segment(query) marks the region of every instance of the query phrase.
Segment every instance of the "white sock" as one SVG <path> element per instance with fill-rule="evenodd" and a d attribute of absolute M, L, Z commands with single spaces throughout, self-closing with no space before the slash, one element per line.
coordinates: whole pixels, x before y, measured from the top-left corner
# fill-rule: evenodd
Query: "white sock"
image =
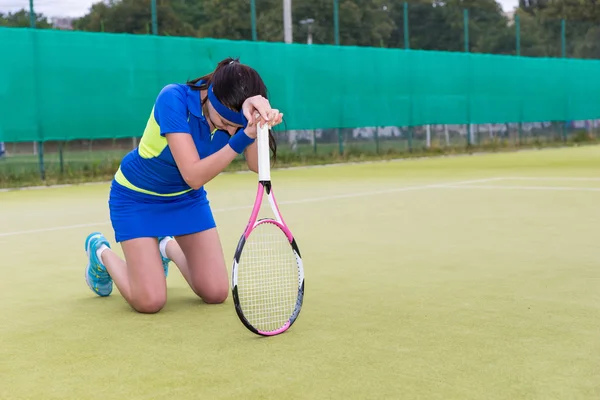
<path fill-rule="evenodd" d="M 102 244 L 98 250 L 96 252 L 97 257 L 103 264 L 102 258 L 101 256 L 104 251 L 110 249 L 104 244 Z"/>
<path fill-rule="evenodd" d="M 159 249 L 162 256 L 162 257 L 167 258 L 169 258 L 168 257 L 166 253 L 166 247 L 169 241 L 174 240 L 172 237 L 168 236 L 164 238 L 163 239 L 159 244 Z"/>

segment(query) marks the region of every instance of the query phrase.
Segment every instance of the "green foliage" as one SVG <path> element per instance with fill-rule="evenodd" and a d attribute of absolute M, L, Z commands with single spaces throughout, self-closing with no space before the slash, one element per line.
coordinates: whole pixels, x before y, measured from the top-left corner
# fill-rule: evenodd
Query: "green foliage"
<path fill-rule="evenodd" d="M 408 0 L 408 14 L 410 47 L 414 49 L 449 51 L 465 51 L 463 11 L 469 9 L 469 48 L 470 52 L 514 55 L 516 51 L 516 31 L 514 21 L 509 20 L 496 0 Z M 595 0 L 521 0 L 516 15 L 520 17 L 521 33 L 521 55 L 539 57 L 558 57 L 562 56 L 561 19 L 566 19 L 566 52 L 568 57 L 587 58 L 600 58 L 600 8 Z M 158 31 L 160 35 L 206 37 L 249 41 L 252 37 L 250 0 L 157 0 Z M 345 45 L 396 48 L 404 48 L 404 0 L 339 0 L 340 44 Z M 151 0 L 110 0 L 94 3 L 89 13 L 74 22 L 74 29 L 87 31 L 144 34 L 151 34 Z M 293 26 L 293 41 L 305 43 L 310 30 L 314 44 L 334 44 L 333 0 L 303 0 L 292 2 Z M 283 41 L 283 12 L 281 0 L 256 0 L 257 38 L 262 41 Z M 16 13 L 0 14 L 0 26 L 29 27 L 29 14 L 26 9 Z M 36 14 L 37 28 L 52 28 L 51 24 L 42 14 Z M 310 26 L 300 22 L 308 19 L 315 20 Z"/>
<path fill-rule="evenodd" d="M 521 1 L 521 6 L 518 12 L 522 22 L 522 32 L 523 54 L 533 56 L 549 56 L 556 57 L 561 56 L 561 19 L 566 20 L 566 56 L 576 58 L 600 58 L 600 30 L 598 26 L 600 22 L 600 10 L 597 0 L 558 0 L 554 1 L 544 0 L 530 1 Z"/>
<path fill-rule="evenodd" d="M 151 34 L 151 0 L 112 0 L 105 3 L 100 2 L 93 5 L 88 14 L 74 22 L 74 28 L 80 30 L 140 34 Z M 157 0 L 158 29 L 161 34 L 173 36 L 197 36 L 197 32 L 191 23 L 182 20 L 182 16 L 176 12 L 170 2 Z M 185 9 L 178 8 L 180 12 Z"/>
<path fill-rule="evenodd" d="M 250 5 L 248 1 L 242 0 L 204 0 L 201 5 L 191 5 L 187 8 L 193 9 L 202 7 L 202 14 L 208 18 L 199 28 L 200 37 L 212 37 L 225 38 L 233 40 L 246 40 L 251 38 L 251 30 Z"/>
<path fill-rule="evenodd" d="M 10 12 L 6 14 L 0 13 L 0 26 L 11 27 L 30 27 L 30 15 L 29 11 L 23 9 L 19 11 L 14 13 Z M 52 28 L 51 24 L 43 14 L 35 13 L 36 26 L 37 28 L 44 29 Z"/>

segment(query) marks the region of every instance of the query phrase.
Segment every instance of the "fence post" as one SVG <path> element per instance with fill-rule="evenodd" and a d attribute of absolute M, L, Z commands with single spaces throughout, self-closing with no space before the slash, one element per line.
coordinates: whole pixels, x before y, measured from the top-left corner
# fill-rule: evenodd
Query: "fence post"
<path fill-rule="evenodd" d="M 31 28 L 35 28 L 36 26 L 36 21 L 34 9 L 34 0 L 29 0 L 29 10 L 30 16 L 29 14 L 30 20 L 30 26 Z"/>
<path fill-rule="evenodd" d="M 252 39 L 253 41 L 257 41 L 257 36 L 256 15 L 256 0 L 251 0 L 251 19 Z"/>
<path fill-rule="evenodd" d="M 158 35 L 157 18 L 157 9 L 156 0 L 151 0 L 151 4 L 152 24 L 152 34 L 154 35 Z"/>
<path fill-rule="evenodd" d="M 339 0 L 333 0 L 333 5 L 334 25 L 334 42 L 335 46 L 340 44 L 339 33 Z"/>
<path fill-rule="evenodd" d="M 521 57 L 521 37 L 520 20 L 520 16 L 517 14 L 515 17 L 516 40 L 516 53 L 517 57 Z M 520 120 L 518 126 L 518 145 L 522 144 L 522 132 L 523 134 L 522 125 L 522 116 L 520 116 Z M 522 113 L 522 108 L 523 104 L 520 101 L 520 110 Z M 510 134 L 510 131 L 507 132 Z"/>
<path fill-rule="evenodd" d="M 408 3 L 404 2 L 403 16 L 404 32 L 404 46 L 405 50 L 410 48 L 409 27 L 408 8 Z"/>
<path fill-rule="evenodd" d="M 288 44 L 293 42 L 293 28 L 292 23 L 293 25 L 292 14 L 292 0 L 283 0 L 283 26 L 284 42 Z"/>
<path fill-rule="evenodd" d="M 464 33 L 464 50 L 467 54 L 470 50 L 469 45 L 469 10 L 464 8 L 463 13 Z"/>
<path fill-rule="evenodd" d="M 521 55 L 521 46 L 520 27 L 520 16 L 516 14 L 515 19 L 516 41 L 516 55 L 519 56 Z"/>
<path fill-rule="evenodd" d="M 561 19 L 561 54 L 562 58 L 566 58 L 566 21 L 565 19 Z"/>
<path fill-rule="evenodd" d="M 44 148 L 44 143 L 40 134 L 39 109 L 39 107 L 36 107 L 36 128 L 38 135 L 37 150 L 38 156 L 38 160 L 41 180 L 44 181 L 45 179 L 45 168 L 43 146 Z M 30 26 L 32 29 L 36 29 L 36 21 L 34 5 L 34 0 L 29 0 L 29 8 Z M 36 51 L 37 47 L 38 46 L 34 47 L 34 52 Z M 37 83 L 35 86 L 38 87 Z M 37 97 L 36 102 L 37 104 Z"/>
<path fill-rule="evenodd" d="M 404 36 L 404 46 L 405 50 L 409 50 L 410 48 L 409 12 L 408 3 L 404 1 L 403 8 L 403 14 Z M 412 124 L 412 100 L 410 103 L 410 117 L 409 115 L 410 120 L 407 128 L 408 132 L 408 146 L 409 152 L 412 152 L 412 144 L 413 136 L 414 132 Z M 411 87 L 411 97 L 412 95 L 412 85 Z"/>
<path fill-rule="evenodd" d="M 64 173 L 64 142 L 60 141 L 59 144 L 59 156 L 60 174 L 63 175 Z"/>
<path fill-rule="evenodd" d="M 333 4 L 334 26 L 334 42 L 335 46 L 340 45 L 339 30 L 339 0 L 333 0 Z M 338 145 L 339 153 L 341 156 L 344 152 L 344 148 L 342 135 L 341 130 L 337 127 L 336 131 L 338 139 Z"/>
<path fill-rule="evenodd" d="M 566 58 L 566 21 L 563 17 L 563 19 L 561 19 L 561 52 L 562 58 Z M 563 123 L 562 131 L 563 141 L 566 142 L 567 138 L 567 125 L 568 121 L 566 119 Z"/>
<path fill-rule="evenodd" d="M 465 53 L 469 53 L 470 49 L 469 42 L 469 10 L 464 8 L 463 13 L 464 35 L 464 49 Z M 467 106 L 469 110 L 469 120 L 466 126 L 467 146 L 471 146 L 471 133 L 470 112 L 470 98 Z M 470 87 L 469 92 L 470 94 Z"/>
<path fill-rule="evenodd" d="M 343 134 L 342 130 L 338 128 L 336 128 L 336 131 L 338 139 L 338 151 L 340 155 L 343 155 L 344 151 L 344 147 Z"/>

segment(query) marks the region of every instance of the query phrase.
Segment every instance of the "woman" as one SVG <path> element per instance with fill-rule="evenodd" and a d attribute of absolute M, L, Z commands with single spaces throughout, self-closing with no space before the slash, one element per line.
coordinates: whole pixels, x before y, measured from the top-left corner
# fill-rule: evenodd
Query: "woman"
<path fill-rule="evenodd" d="M 162 89 L 156 100 L 138 148 L 125 156 L 112 182 L 109 199 L 110 216 L 116 239 L 122 245 L 125 261 L 113 252 L 107 239 L 100 232 L 90 233 L 85 242 L 85 249 L 89 260 L 86 270 L 86 280 L 89 287 L 99 296 L 111 295 L 114 283 L 127 302 L 137 311 L 143 313 L 157 313 L 166 303 L 166 277 L 170 260 L 175 263 L 194 292 L 206 303 L 223 303 L 229 294 L 228 274 L 218 233 L 204 188 L 205 184 L 221 172 L 240 154 L 244 154 L 249 169 L 257 173 L 258 156 L 255 140 L 258 123 L 268 123 L 271 127 L 281 123 L 283 115 L 269 105 L 265 84 L 257 72 L 233 59 L 226 59 L 218 64 L 214 72 L 185 84 L 171 84 Z M 276 145 L 271 131 L 268 142 L 275 158 Z"/>

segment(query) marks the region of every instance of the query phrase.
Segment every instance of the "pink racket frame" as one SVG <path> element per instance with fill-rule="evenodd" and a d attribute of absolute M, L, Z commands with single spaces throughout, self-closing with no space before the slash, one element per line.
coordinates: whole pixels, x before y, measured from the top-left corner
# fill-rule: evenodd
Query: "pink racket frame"
<path fill-rule="evenodd" d="M 296 320 L 302 307 L 304 295 L 304 269 L 300 252 L 293 235 L 282 217 L 272 189 L 270 172 L 268 138 L 268 125 L 258 129 L 258 164 L 259 176 L 258 189 L 249 221 L 239 241 L 235 252 L 232 269 L 232 293 L 236 312 L 242 323 L 251 331 L 262 336 L 275 336 L 288 330 Z M 258 226 L 265 223 L 274 224 L 284 233 L 288 240 L 297 262 L 298 272 L 298 294 L 295 307 L 287 322 L 277 329 L 270 331 L 259 330 L 251 325 L 244 315 L 239 299 L 237 287 L 237 278 L 240 258 L 246 241 L 254 229 Z M 257 219 L 261 206 L 266 191 L 268 200 L 275 218 L 269 218 Z"/>

